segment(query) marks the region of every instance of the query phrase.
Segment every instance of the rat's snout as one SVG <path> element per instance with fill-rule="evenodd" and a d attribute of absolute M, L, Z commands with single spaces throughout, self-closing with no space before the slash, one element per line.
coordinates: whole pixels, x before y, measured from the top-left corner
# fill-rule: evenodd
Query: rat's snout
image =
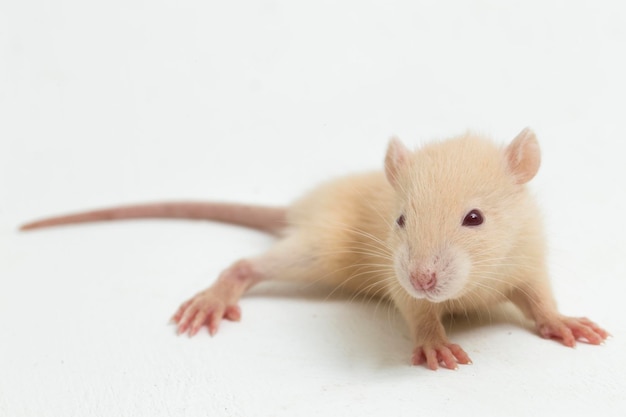
<path fill-rule="evenodd" d="M 432 269 L 428 268 L 423 270 L 415 270 L 410 273 L 410 281 L 412 285 L 416 290 L 421 291 L 427 291 L 433 289 L 437 284 L 437 272 Z"/>
<path fill-rule="evenodd" d="M 421 299 L 425 298 L 434 302 L 440 302 L 455 297 L 462 291 L 469 276 L 471 264 L 469 257 L 465 251 L 459 250 L 453 246 L 447 245 L 441 249 L 428 251 L 433 255 L 411 257 L 409 251 L 404 252 L 404 257 L 400 257 L 397 265 L 401 284 L 409 294 L 416 298 Z"/>
<path fill-rule="evenodd" d="M 459 296 L 464 289 L 469 278 L 472 265 L 471 259 L 468 252 L 451 243 L 446 243 L 436 246 L 419 246 L 417 241 L 412 245 L 405 243 L 399 245 L 394 256 L 394 268 L 399 283 L 408 294 L 417 299 L 426 299 L 431 302 L 442 302 Z"/>

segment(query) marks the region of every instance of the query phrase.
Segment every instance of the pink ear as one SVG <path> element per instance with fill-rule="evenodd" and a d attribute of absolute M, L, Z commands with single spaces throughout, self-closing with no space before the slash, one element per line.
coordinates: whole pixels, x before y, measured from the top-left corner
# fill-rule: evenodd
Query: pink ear
<path fill-rule="evenodd" d="M 531 180 L 537 173 L 540 165 L 541 159 L 539 144 L 533 131 L 528 128 L 524 128 L 513 140 L 506 149 L 506 154 L 508 166 L 510 171 L 514 176 L 518 184 L 524 184 Z"/>
<path fill-rule="evenodd" d="M 387 179 L 391 185 L 395 187 L 397 185 L 400 172 L 404 166 L 408 161 L 410 152 L 400 140 L 396 137 L 392 137 L 389 142 L 385 160 L 385 172 Z"/>

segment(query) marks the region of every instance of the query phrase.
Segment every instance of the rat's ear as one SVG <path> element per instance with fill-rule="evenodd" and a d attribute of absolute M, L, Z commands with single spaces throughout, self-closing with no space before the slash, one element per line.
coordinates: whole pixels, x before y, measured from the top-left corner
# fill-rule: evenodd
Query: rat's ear
<path fill-rule="evenodd" d="M 534 132 L 528 128 L 524 128 L 508 146 L 505 151 L 508 165 L 510 171 L 516 179 L 516 183 L 523 184 L 531 180 L 537 174 L 541 161 L 541 157 L 539 145 Z"/>
<path fill-rule="evenodd" d="M 394 136 L 390 139 L 385 159 L 385 172 L 387 179 L 391 185 L 395 187 L 398 183 L 399 173 L 402 170 L 403 166 L 407 164 L 409 158 L 410 152 L 398 138 Z"/>

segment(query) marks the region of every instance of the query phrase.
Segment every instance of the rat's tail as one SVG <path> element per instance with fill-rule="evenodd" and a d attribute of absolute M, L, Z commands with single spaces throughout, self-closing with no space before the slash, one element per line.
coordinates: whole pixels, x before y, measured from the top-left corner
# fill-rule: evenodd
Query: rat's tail
<path fill-rule="evenodd" d="M 40 228 L 87 222 L 106 221 L 129 219 L 152 218 L 165 218 L 209 220 L 240 225 L 274 234 L 278 234 L 286 225 L 286 209 L 281 207 L 271 207 L 226 203 L 198 202 L 163 202 L 107 208 L 79 213 L 47 218 L 22 225 L 19 230 L 25 231 Z"/>

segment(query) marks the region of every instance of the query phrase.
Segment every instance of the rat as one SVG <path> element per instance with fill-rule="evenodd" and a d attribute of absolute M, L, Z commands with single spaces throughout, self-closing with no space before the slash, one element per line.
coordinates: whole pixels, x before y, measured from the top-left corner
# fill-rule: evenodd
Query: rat
<path fill-rule="evenodd" d="M 395 136 L 389 142 L 384 162 L 384 171 L 353 175 L 324 183 L 287 207 L 269 207 L 222 203 L 185 202 L 157 203 L 105 209 L 46 219 L 24 225 L 22 230 L 81 222 L 152 217 L 206 219 L 242 225 L 273 234 L 278 240 L 264 254 L 235 262 L 221 273 L 213 284 L 183 303 L 172 317 L 179 334 L 196 335 L 204 325 L 213 337 L 223 319 L 238 321 L 241 317 L 239 299 L 252 287 L 266 280 L 321 283 L 352 292 L 391 300 L 407 322 L 414 347 L 410 363 L 435 370 L 441 367 L 452 369 L 472 362 L 465 350 L 448 339 L 442 321 L 446 315 L 463 314 L 510 300 L 534 324 L 541 337 L 555 339 L 572 348 L 579 340 L 598 346 L 609 336 L 608 332 L 587 318 L 570 317 L 559 314 L 549 281 L 546 257 L 546 243 L 539 209 L 526 185 L 537 173 L 541 163 L 540 149 L 535 134 L 527 127 L 505 146 L 483 137 L 469 133 L 441 141 L 433 141 L 412 152 Z"/>

